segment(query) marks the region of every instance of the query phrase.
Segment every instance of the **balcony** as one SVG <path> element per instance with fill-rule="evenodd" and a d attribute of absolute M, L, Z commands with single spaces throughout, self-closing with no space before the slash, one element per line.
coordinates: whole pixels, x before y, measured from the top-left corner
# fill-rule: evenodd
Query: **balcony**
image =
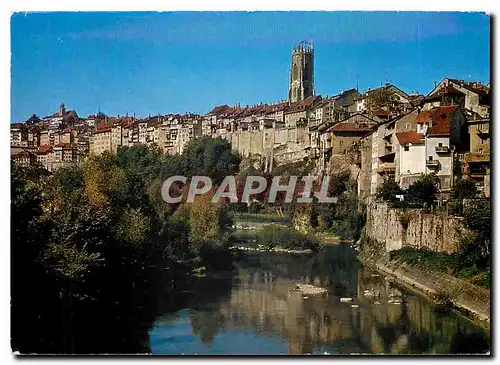
<path fill-rule="evenodd" d="M 450 148 L 447 146 L 436 146 L 435 149 L 436 153 L 450 153 Z"/>
<path fill-rule="evenodd" d="M 480 134 L 489 134 L 489 123 L 484 123 L 482 124 L 478 124 L 477 127 L 477 133 Z"/>
<path fill-rule="evenodd" d="M 438 167 L 440 164 L 441 163 L 437 160 L 432 159 L 428 159 L 427 161 L 426 159 L 426 165 L 429 167 Z"/>
<path fill-rule="evenodd" d="M 387 163 L 382 163 L 378 165 L 377 172 L 380 173 L 388 173 L 395 172 L 395 163 L 391 162 L 385 162 Z"/>

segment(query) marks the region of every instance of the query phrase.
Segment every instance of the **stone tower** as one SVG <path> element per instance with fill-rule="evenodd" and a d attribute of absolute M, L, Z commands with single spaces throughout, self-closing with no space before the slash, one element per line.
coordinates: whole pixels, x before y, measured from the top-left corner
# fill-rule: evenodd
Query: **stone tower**
<path fill-rule="evenodd" d="M 306 42 L 304 41 L 295 47 L 293 47 L 290 74 L 290 80 L 288 100 L 291 102 L 301 101 L 310 96 L 314 95 L 314 52 L 312 42 Z"/>

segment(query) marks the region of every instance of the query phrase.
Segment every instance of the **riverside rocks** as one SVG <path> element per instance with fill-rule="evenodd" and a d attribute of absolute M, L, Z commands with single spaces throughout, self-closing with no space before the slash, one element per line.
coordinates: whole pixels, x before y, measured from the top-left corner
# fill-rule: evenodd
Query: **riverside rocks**
<path fill-rule="evenodd" d="M 326 294 L 327 293 L 327 289 L 308 284 L 301 284 L 299 283 L 295 285 L 294 290 L 297 291 L 303 295 L 309 296 Z M 306 298 L 305 296 L 304 299 Z"/>
<path fill-rule="evenodd" d="M 376 291 L 372 289 L 368 290 L 365 290 L 364 292 L 364 296 L 368 298 L 374 298 L 376 299 L 380 298 L 380 291 Z"/>
<path fill-rule="evenodd" d="M 256 230 L 260 229 L 259 227 L 247 225 L 233 225 L 231 228 L 234 230 Z"/>
<path fill-rule="evenodd" d="M 313 252 L 311 249 L 298 250 L 279 248 L 280 247 L 270 248 L 260 245 L 256 247 L 236 246 L 232 246 L 231 245 L 230 250 L 244 251 L 253 252 L 278 252 L 296 254 L 309 254 Z"/>
<path fill-rule="evenodd" d="M 354 299 L 351 298 L 340 298 L 340 302 L 350 302 Z"/>

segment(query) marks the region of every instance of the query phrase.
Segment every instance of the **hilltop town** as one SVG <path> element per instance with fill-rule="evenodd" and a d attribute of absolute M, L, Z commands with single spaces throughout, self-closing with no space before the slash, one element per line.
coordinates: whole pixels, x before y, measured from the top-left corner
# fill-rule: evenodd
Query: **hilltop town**
<path fill-rule="evenodd" d="M 105 150 L 115 154 L 120 146 L 157 145 L 165 154 L 181 154 L 189 141 L 203 136 L 220 137 L 231 142 L 232 148 L 242 155 L 258 162 L 268 171 L 281 164 L 305 160 L 314 161 L 317 174 L 330 173 L 339 166 L 347 166 L 357 178 L 358 193 L 361 198 L 375 194 L 386 177 L 394 178 L 402 188 L 408 187 L 423 174 L 435 172 L 440 180 L 442 192 L 451 189 L 455 175 L 459 172 L 472 179 L 485 196 L 489 197 L 490 151 L 490 84 L 446 78 L 434 84 L 432 91 L 425 96 L 417 93 L 409 94 L 391 83 L 385 83 L 379 87 L 361 93 L 355 88 L 343 91 L 334 96 L 316 95 L 314 88 L 314 50 L 312 44 L 302 42 L 292 49 L 288 98 L 284 101 L 246 106 L 236 105 L 218 105 L 204 115 L 190 114 L 168 114 L 137 118 L 133 116 L 110 116 L 100 113 L 81 118 L 75 110 L 67 110 L 63 102 L 54 114 L 41 118 L 34 115 L 24 122 L 11 124 L 11 157 L 23 165 L 39 163 L 49 171 L 77 164 L 92 154 L 102 154 Z"/>

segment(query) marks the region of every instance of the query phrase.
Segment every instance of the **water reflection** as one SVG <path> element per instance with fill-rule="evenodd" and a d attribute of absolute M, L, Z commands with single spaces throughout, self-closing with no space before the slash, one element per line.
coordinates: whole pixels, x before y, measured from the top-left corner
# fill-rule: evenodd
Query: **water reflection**
<path fill-rule="evenodd" d="M 444 314 L 434 312 L 431 303 L 419 297 L 406 292 L 368 269 L 361 266 L 348 246 L 342 245 L 327 248 L 318 254 L 310 256 L 294 256 L 283 254 L 249 254 L 239 261 L 237 277 L 206 279 L 193 291 L 191 301 L 181 313 L 167 314 L 157 319 L 150 331 L 150 344 L 152 353 L 177 354 L 239 354 L 278 353 L 299 354 L 346 354 L 353 353 L 420 354 L 475 353 L 489 351 L 489 339 L 485 332 L 465 319 L 450 313 Z M 329 296 L 313 297 L 304 297 L 290 288 L 297 282 L 308 283 L 328 287 Z M 387 303 L 391 297 L 403 294 L 402 304 Z M 340 303 L 340 297 L 353 297 L 353 303 Z M 365 297 L 365 291 L 377 292 L 375 297 Z"/>

